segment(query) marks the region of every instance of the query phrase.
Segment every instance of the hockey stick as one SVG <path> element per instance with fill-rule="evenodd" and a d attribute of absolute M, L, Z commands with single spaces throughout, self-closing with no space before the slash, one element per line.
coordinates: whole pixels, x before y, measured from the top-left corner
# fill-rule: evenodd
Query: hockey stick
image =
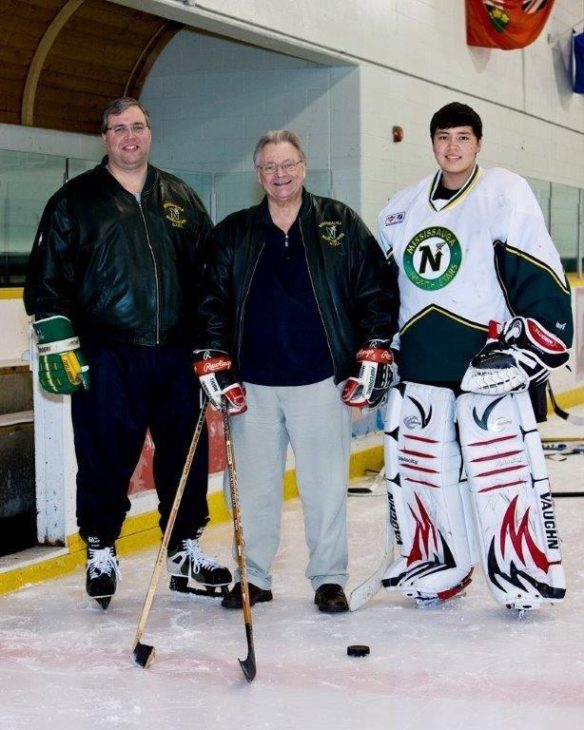
<path fill-rule="evenodd" d="M 553 410 L 556 415 L 565 420 L 573 424 L 578 425 L 584 425 L 584 417 L 569 413 L 569 412 L 561 408 L 558 403 L 553 392 L 550 382 L 548 380 L 548 391 Z"/>
<path fill-rule="evenodd" d="M 349 606 L 351 611 L 356 611 L 373 598 L 382 586 L 382 579 L 385 573 L 391 565 L 393 558 L 393 553 L 394 533 L 391 521 L 391 496 L 388 489 L 387 493 L 386 516 L 386 532 L 385 551 L 382 559 L 378 567 L 372 575 L 352 590 L 350 597 Z"/>
<path fill-rule="evenodd" d="M 375 495 L 378 489 L 384 481 L 385 471 L 384 466 L 376 474 L 370 486 L 348 486 L 348 492 L 349 496 L 370 496 Z"/>
<path fill-rule="evenodd" d="M 192 464 L 194 456 L 205 422 L 205 417 L 209 401 L 205 400 L 202 405 L 201 410 L 187 455 L 159 550 L 135 636 L 133 651 L 133 658 L 136 664 L 145 668 L 150 666 L 155 656 L 155 647 L 140 642 L 143 635 L 158 583 L 170 539 Z"/>
<path fill-rule="evenodd" d="M 252 624 L 252 618 L 247 569 L 244 553 L 244 541 L 241 514 L 239 492 L 231 433 L 230 418 L 227 408 L 223 407 L 223 419 L 229 482 L 234 529 L 234 535 L 237 563 L 239 568 L 243 613 L 248 651 L 246 660 L 238 660 L 247 681 L 252 682 L 256 675 L 256 666 Z"/>
<path fill-rule="evenodd" d="M 578 442 L 580 443 L 574 442 L 570 443 L 556 442 L 551 443 L 547 442 L 542 442 L 543 451 L 546 458 L 550 457 L 561 456 L 566 457 L 570 455 L 580 454 L 584 454 L 584 443 Z"/>

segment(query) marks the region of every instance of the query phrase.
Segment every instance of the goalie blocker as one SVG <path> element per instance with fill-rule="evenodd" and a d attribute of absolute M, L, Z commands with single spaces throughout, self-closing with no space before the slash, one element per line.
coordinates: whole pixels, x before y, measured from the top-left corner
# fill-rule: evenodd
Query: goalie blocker
<path fill-rule="evenodd" d="M 526 609 L 561 600 L 565 593 L 565 582 L 550 490 L 543 453 L 529 397 L 526 393 L 499 397 L 465 394 L 456 399 L 452 390 L 411 383 L 392 389 L 387 413 L 385 446 L 392 519 L 400 555 L 385 574 L 383 584 L 389 590 L 396 590 L 421 602 L 449 598 L 462 592 L 469 583 L 473 565 L 480 559 L 489 588 L 496 601 L 511 608 Z M 457 419 L 459 438 L 454 424 Z"/>

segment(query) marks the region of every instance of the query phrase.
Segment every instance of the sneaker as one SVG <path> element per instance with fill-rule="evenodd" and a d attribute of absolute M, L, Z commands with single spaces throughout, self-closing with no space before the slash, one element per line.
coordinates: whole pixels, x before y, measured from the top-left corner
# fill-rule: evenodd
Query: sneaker
<path fill-rule="evenodd" d="M 242 609 L 242 598 L 241 583 L 237 582 L 229 593 L 224 596 L 221 605 L 227 608 Z M 248 582 L 248 586 L 250 602 L 250 607 L 258 603 L 271 601 L 273 597 L 271 590 L 263 589 L 253 584 Z"/>
<path fill-rule="evenodd" d="M 120 577 L 119 565 L 116 555 L 115 545 L 108 545 L 104 543 L 96 536 L 88 536 L 87 542 L 86 589 L 89 596 L 94 599 L 106 610 L 117 587 L 117 582 Z"/>
<path fill-rule="evenodd" d="M 229 570 L 221 565 L 213 558 L 205 554 L 201 549 L 198 538 L 182 540 L 168 552 L 167 561 L 167 570 L 171 576 L 186 578 L 188 582 L 194 582 L 211 587 L 229 586 L 233 578 Z"/>

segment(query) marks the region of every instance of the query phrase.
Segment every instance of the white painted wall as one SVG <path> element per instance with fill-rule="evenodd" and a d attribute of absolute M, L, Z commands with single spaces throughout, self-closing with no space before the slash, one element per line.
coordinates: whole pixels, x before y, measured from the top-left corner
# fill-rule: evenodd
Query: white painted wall
<path fill-rule="evenodd" d="M 293 4 L 267 0 L 209 0 L 190 4 L 174 0 L 116 0 L 122 4 L 142 8 L 191 25 L 307 59 L 302 61 L 209 36 L 179 35 L 163 53 L 149 77 L 143 96 L 156 117 L 164 113 L 163 145 L 176 145 L 175 158 L 182 148 L 185 162 L 197 163 L 190 151 L 203 143 L 205 133 L 213 134 L 222 147 L 220 165 L 245 170 L 254 141 L 265 129 L 286 125 L 297 130 L 305 139 L 312 166 L 317 166 L 327 150 L 334 174 L 333 194 L 357 208 L 372 228 L 378 211 L 390 194 L 435 168 L 429 145 L 428 124 L 433 111 L 451 100 L 461 100 L 475 107 L 484 119 L 485 133 L 482 161 L 486 166 L 507 166 L 525 176 L 584 188 L 584 96 L 571 93 L 567 64 L 571 27 L 584 19 L 584 3 L 573 0 L 557 0 L 544 32 L 527 48 L 510 52 L 466 46 L 464 1 L 460 0 L 362 0 L 358 2 L 298 0 Z M 298 85 L 316 83 L 319 96 L 302 113 Z M 406 138 L 399 145 L 390 141 L 393 124 L 403 126 Z M 309 62 L 329 63 L 331 89 L 326 95 L 326 71 Z M 208 132 L 196 119 L 207 112 Z"/>
<path fill-rule="evenodd" d="M 229 212 L 249 204 L 249 189 L 256 187 L 252 153 L 258 138 L 270 129 L 290 128 L 301 136 L 309 158 L 309 169 L 316 171 L 337 171 L 333 192 L 355 207 L 360 205 L 359 111 L 355 102 L 359 97 L 359 73 L 356 67 L 330 67 L 250 46 L 184 30 L 174 38 L 152 68 L 140 98 L 151 113 L 153 125 L 153 160 L 162 167 L 176 171 L 194 171 L 221 174 L 216 189 L 235 198 L 229 207 Z M 238 205 L 237 179 L 241 181 L 242 197 Z M 317 191 L 329 195 L 329 184 Z M 225 214 L 225 206 L 218 202 L 218 208 Z M 224 174 L 232 175 L 225 181 Z"/>
<path fill-rule="evenodd" d="M 2 324 L 2 335 L 0 339 L 0 364 L 22 364 L 23 360 L 28 359 L 28 341 L 29 319 L 25 311 L 20 292 L 16 290 L 12 293 L 2 295 L 8 298 L 0 298 L 0 320 Z"/>
<path fill-rule="evenodd" d="M 277 0 L 207 0 L 190 4 L 181 0 L 115 0 L 120 4 L 144 9 L 188 24 L 313 59 L 336 58 L 338 62 L 346 62 L 372 65 L 416 77 L 427 83 L 474 97 L 496 100 L 498 104 L 582 131 L 583 97 L 571 94 L 561 55 L 566 51 L 571 27 L 583 19 L 584 11 L 581 0 L 556 0 L 546 27 L 536 42 L 522 50 L 508 51 L 474 48 L 466 46 L 464 1 L 460 0 L 361 0 L 354 2 L 343 0 L 297 0 L 294 4 Z M 548 34 L 559 40 L 548 44 Z"/>
<path fill-rule="evenodd" d="M 66 157 L 85 160 L 101 159 L 103 147 L 99 136 L 71 133 L 17 125 L 5 124 L 0 124 L 0 149 L 14 150 Z"/>

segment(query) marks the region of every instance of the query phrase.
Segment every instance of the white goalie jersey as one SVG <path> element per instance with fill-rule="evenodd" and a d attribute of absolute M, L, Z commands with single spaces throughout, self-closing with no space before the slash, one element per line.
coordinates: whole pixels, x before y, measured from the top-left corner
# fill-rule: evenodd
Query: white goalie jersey
<path fill-rule="evenodd" d="M 420 382 L 460 381 L 471 359 L 485 343 L 489 320 L 505 321 L 514 315 L 530 316 L 568 343 L 572 336 L 570 293 L 559 256 L 547 231 L 541 210 L 526 180 L 504 168 L 482 169 L 477 166 L 464 186 L 450 200 L 431 200 L 441 178 L 441 172 L 395 194 L 380 214 L 378 222 L 378 240 L 390 262 L 397 267 L 400 296 L 399 335 L 401 346 L 400 371 L 402 379 Z"/>

